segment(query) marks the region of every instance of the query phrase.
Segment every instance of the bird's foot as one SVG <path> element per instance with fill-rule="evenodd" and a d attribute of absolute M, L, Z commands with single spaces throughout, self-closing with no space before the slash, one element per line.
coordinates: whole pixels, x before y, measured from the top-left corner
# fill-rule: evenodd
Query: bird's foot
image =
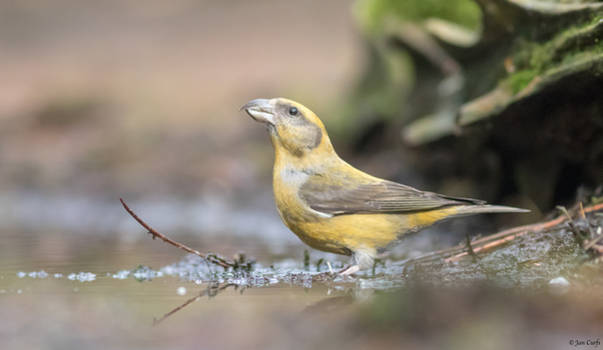
<path fill-rule="evenodd" d="M 338 274 L 340 276 L 348 276 L 354 274 L 359 271 L 360 271 L 360 266 L 358 265 L 351 265 L 339 271 Z"/>

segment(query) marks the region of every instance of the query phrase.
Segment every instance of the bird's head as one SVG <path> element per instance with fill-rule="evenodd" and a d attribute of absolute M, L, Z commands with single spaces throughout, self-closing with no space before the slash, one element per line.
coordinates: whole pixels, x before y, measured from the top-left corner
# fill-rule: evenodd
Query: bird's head
<path fill-rule="evenodd" d="M 332 152 L 332 147 L 324 126 L 321 120 L 309 109 L 297 102 L 283 98 L 275 98 L 271 99 L 257 99 L 250 101 L 241 108 L 247 112 L 255 121 L 261 122 L 267 124 L 276 152 L 283 150 L 297 157 L 301 157 L 310 152 L 317 151 L 325 151 Z"/>

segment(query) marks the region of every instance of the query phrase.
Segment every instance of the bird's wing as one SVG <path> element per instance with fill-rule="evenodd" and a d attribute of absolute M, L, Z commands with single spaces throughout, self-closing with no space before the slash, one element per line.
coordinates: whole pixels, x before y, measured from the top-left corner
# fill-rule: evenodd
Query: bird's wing
<path fill-rule="evenodd" d="M 467 198 L 451 197 L 430 192 L 421 191 L 414 188 L 393 182 L 374 178 L 364 179 L 340 177 L 335 179 L 331 178 L 327 179 L 321 176 L 312 176 L 301 186 L 299 194 L 309 207 L 317 211 L 329 214 L 336 215 L 359 213 L 390 213 L 428 210 L 444 206 L 470 204 L 483 204 L 486 202 Z"/>

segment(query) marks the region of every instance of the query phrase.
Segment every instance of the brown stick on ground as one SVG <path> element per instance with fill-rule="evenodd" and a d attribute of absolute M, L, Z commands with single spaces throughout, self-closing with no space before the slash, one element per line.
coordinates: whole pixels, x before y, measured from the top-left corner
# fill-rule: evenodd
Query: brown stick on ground
<path fill-rule="evenodd" d="M 473 252 L 476 253 L 490 249 L 501 245 L 529 232 L 540 231 L 551 228 L 571 219 L 568 215 L 560 215 L 560 216 L 552 220 L 546 222 L 523 226 L 503 231 L 497 234 L 473 242 L 473 244 L 482 243 L 478 241 L 488 242 L 476 248 L 473 248 Z M 603 209 L 603 203 L 584 208 L 580 202 L 579 209 L 579 214 L 584 218 L 586 213 L 594 212 Z M 446 262 L 454 262 L 469 254 L 466 251 L 445 259 Z M 499 237 L 504 237 L 491 242 L 488 241 Z M 486 238 L 490 238 L 487 241 Z"/>
<path fill-rule="evenodd" d="M 124 208 L 133 218 L 151 234 L 153 239 L 159 238 L 165 242 L 170 244 L 183 250 L 189 253 L 194 254 L 206 260 L 211 263 L 218 265 L 224 268 L 235 267 L 238 265 L 233 262 L 228 261 L 213 254 L 203 254 L 198 251 L 178 242 L 171 239 L 155 230 L 144 221 L 131 209 L 128 206 L 122 198 L 120 198 L 120 202 L 121 202 Z"/>
<path fill-rule="evenodd" d="M 563 214 L 552 220 L 544 222 L 517 227 L 505 230 L 495 234 L 471 241 L 472 248 L 475 253 L 487 250 L 506 243 L 530 231 L 539 231 L 549 229 L 569 220 L 567 216 Z M 418 261 L 435 259 L 455 254 L 444 261 L 448 262 L 454 262 L 469 254 L 464 251 L 466 244 L 461 244 L 453 247 L 425 254 L 409 261 Z M 580 214 L 583 215 L 587 213 L 595 212 L 603 209 L 603 202 L 586 208 L 580 208 Z"/>

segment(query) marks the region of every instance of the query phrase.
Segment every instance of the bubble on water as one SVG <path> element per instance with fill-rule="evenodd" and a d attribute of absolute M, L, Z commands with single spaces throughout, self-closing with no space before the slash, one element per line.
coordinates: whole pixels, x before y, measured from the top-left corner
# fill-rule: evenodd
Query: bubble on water
<path fill-rule="evenodd" d="M 265 285 L 268 281 L 269 280 L 262 275 L 260 274 L 256 274 L 251 277 L 251 285 L 258 287 L 261 287 Z"/>
<path fill-rule="evenodd" d="M 167 275 L 177 277 L 181 279 L 190 281 L 203 280 L 210 280 L 214 278 L 216 271 L 215 272 L 216 267 L 212 265 L 210 266 L 206 260 L 195 255 L 189 254 L 185 258 L 178 262 L 161 268 L 158 272 L 161 276 Z M 222 272 L 223 268 L 217 268 L 218 272 Z"/>
<path fill-rule="evenodd" d="M 58 279 L 63 277 L 63 274 L 61 273 L 56 273 L 52 276 L 54 276 L 54 278 Z"/>
<path fill-rule="evenodd" d="M 569 281 L 566 278 L 562 277 L 558 277 L 551 279 L 549 282 L 550 285 L 553 285 L 566 287 L 570 285 Z"/>
<path fill-rule="evenodd" d="M 20 271 L 18 272 L 17 273 L 17 277 L 20 278 L 24 278 L 27 274 L 28 273 Z"/>
<path fill-rule="evenodd" d="M 177 289 L 177 294 L 181 296 L 185 295 L 187 292 L 186 288 L 182 286 L 178 288 Z"/>
<path fill-rule="evenodd" d="M 80 272 L 78 273 L 71 273 L 66 277 L 70 280 L 76 280 L 82 282 L 90 282 L 95 280 L 97 276 L 93 273 L 89 272 Z"/>
<path fill-rule="evenodd" d="M 570 285 L 570 282 L 565 278 L 560 276 L 552 279 L 548 283 L 553 293 L 562 294 L 566 293 L 569 289 Z"/>
<path fill-rule="evenodd" d="M 163 272 L 154 270 L 149 267 L 141 265 L 129 273 L 137 280 L 142 282 L 143 281 L 149 281 L 153 279 L 158 277 L 162 277 L 164 275 Z"/>
<path fill-rule="evenodd" d="M 231 278 L 227 279 L 227 284 L 232 284 L 240 286 L 247 286 L 250 284 L 247 278 L 241 277 L 237 277 L 239 278 Z"/>
<path fill-rule="evenodd" d="M 47 273 L 43 270 L 41 270 L 37 272 L 34 271 L 27 274 L 30 278 L 44 278 L 48 277 L 48 273 Z"/>
<path fill-rule="evenodd" d="M 23 290 L 22 292 L 22 289 L 18 289 L 17 292 L 17 294 L 22 294 Z"/>
<path fill-rule="evenodd" d="M 176 273 L 176 269 L 173 265 L 170 265 L 163 267 L 161 270 L 168 275 L 174 275 Z"/>
<path fill-rule="evenodd" d="M 130 274 L 130 271 L 128 270 L 121 270 L 116 273 L 110 276 L 114 279 L 116 279 L 123 280 L 128 278 Z"/>

